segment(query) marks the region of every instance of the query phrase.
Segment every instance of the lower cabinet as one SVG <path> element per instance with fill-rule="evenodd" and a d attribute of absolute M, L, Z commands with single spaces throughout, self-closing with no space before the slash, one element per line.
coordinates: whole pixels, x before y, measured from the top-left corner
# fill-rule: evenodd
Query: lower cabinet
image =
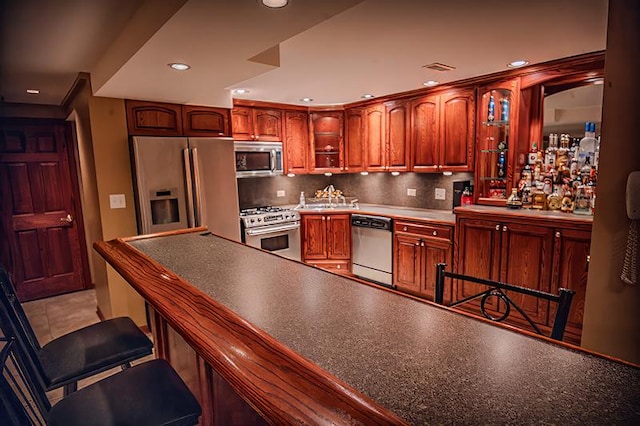
<path fill-rule="evenodd" d="M 453 228 L 445 225 L 436 225 L 419 222 L 395 220 L 394 224 L 393 265 L 393 283 L 397 289 L 418 296 L 433 300 L 435 296 L 435 276 L 437 263 L 447 263 L 447 270 L 452 270 L 452 248 Z M 445 286 L 444 298 L 446 302 L 451 301 L 451 281 L 446 281 Z"/>
<path fill-rule="evenodd" d="M 564 340 L 570 343 L 580 344 L 582 319 L 586 289 L 590 231 L 590 223 L 550 222 L 537 222 L 529 217 L 517 217 L 499 216 L 494 213 L 489 217 L 466 216 L 457 214 L 457 234 L 456 273 L 500 281 L 515 285 L 556 294 L 561 286 L 576 291 Z M 556 304 L 531 296 L 510 293 L 509 297 L 513 299 L 542 331 L 548 334 L 553 324 Z M 455 301 L 467 297 L 486 289 L 486 287 L 466 282 L 453 282 Z M 520 314 L 513 310 L 505 322 L 528 330 L 532 327 Z M 486 305 L 491 316 L 499 314 L 504 308 L 496 298 L 489 298 Z M 460 305 L 460 308 L 480 314 L 479 300 Z"/>
<path fill-rule="evenodd" d="M 302 260 L 306 263 L 339 273 L 349 274 L 351 263 L 351 223 L 349 214 L 302 214 L 303 251 Z"/>

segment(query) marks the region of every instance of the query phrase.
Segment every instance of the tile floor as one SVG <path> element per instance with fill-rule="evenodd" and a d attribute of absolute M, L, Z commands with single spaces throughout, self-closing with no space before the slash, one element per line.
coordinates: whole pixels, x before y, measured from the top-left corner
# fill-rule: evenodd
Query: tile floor
<path fill-rule="evenodd" d="M 45 344 L 53 339 L 78 329 L 100 321 L 96 311 L 97 305 L 95 291 L 91 289 L 29 302 L 21 304 L 41 345 Z M 87 379 L 81 380 L 78 384 L 78 388 L 84 387 L 100 379 L 119 371 L 121 368 L 116 368 Z M 57 389 L 47 393 L 53 405 L 62 398 L 62 389 Z M 153 354 L 134 363 L 142 362 L 154 357 Z"/>

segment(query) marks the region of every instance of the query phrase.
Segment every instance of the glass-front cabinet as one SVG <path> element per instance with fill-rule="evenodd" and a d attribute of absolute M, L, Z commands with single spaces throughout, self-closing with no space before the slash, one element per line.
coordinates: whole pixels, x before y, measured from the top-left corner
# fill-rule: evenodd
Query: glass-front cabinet
<path fill-rule="evenodd" d="M 479 123 L 478 129 L 476 165 L 476 172 L 474 186 L 474 197 L 477 204 L 504 205 L 511 191 L 513 172 L 514 153 L 516 148 L 518 101 L 519 79 L 509 81 L 480 88 L 478 95 L 479 102 L 477 123 Z"/>

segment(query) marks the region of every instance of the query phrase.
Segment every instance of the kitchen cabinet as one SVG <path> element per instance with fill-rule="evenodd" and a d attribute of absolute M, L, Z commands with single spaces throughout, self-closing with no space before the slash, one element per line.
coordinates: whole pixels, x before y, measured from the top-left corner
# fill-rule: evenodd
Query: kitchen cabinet
<path fill-rule="evenodd" d="M 360 172 L 364 170 L 365 166 L 365 146 L 363 142 L 364 132 L 364 109 L 360 108 L 352 108 L 345 111 L 345 125 L 346 129 L 345 148 L 345 163 L 344 170 L 347 172 Z"/>
<path fill-rule="evenodd" d="M 183 136 L 182 106 L 178 104 L 152 102 L 129 100 L 125 100 L 125 106 L 127 117 L 128 134 L 132 136 L 140 135 L 153 136 Z"/>
<path fill-rule="evenodd" d="M 282 110 L 267 108 L 256 108 L 245 106 L 235 106 L 232 110 L 232 129 L 234 140 L 251 141 L 282 141 Z"/>
<path fill-rule="evenodd" d="M 518 128 L 520 81 L 517 77 L 511 80 L 479 88 L 478 96 L 479 106 L 477 114 L 478 120 L 477 151 L 475 173 L 474 197 L 477 204 L 498 205 L 504 206 L 507 198 L 511 191 L 515 169 L 514 165 L 516 158 Z"/>
<path fill-rule="evenodd" d="M 576 225 L 569 222 L 538 222 L 528 217 L 517 217 L 501 216 L 495 213 L 485 217 L 477 216 L 466 217 L 464 213 L 457 213 L 457 234 L 456 272 L 477 277 L 500 281 L 515 285 L 556 294 L 561 286 L 576 291 L 570 313 L 570 322 L 564 340 L 573 343 L 579 343 L 586 289 L 588 258 L 590 239 L 590 226 L 583 223 Z M 530 296 L 506 292 L 544 332 L 550 331 L 556 304 Z M 454 284 L 455 299 L 459 300 L 486 289 L 488 287 L 465 282 L 458 282 Z M 513 310 L 506 322 L 531 331 L 530 326 L 520 314 Z M 489 298 L 487 305 L 492 315 L 496 315 L 504 309 L 498 304 L 496 298 Z M 479 300 L 458 306 L 479 314 Z"/>
<path fill-rule="evenodd" d="M 284 136 L 284 148 L 286 153 L 285 160 L 285 167 L 286 173 L 303 174 L 309 172 L 309 158 L 310 154 L 308 124 L 308 113 L 304 111 L 284 111 L 284 121 L 285 125 Z"/>
<path fill-rule="evenodd" d="M 350 273 L 351 253 L 351 223 L 349 214 L 302 214 L 303 261 L 312 265 L 337 272 L 346 274 Z"/>
<path fill-rule="evenodd" d="M 475 127 L 475 94 L 474 89 L 457 89 L 442 94 L 425 96 L 411 100 L 411 124 L 410 143 L 412 154 L 411 170 L 415 172 L 441 172 L 445 171 L 462 172 L 473 170 Z"/>
<path fill-rule="evenodd" d="M 403 100 L 397 100 L 367 107 L 364 112 L 364 124 L 365 170 L 370 171 L 408 171 L 410 156 L 410 151 L 408 143 L 410 133 L 409 104 Z"/>
<path fill-rule="evenodd" d="M 230 115 L 230 110 L 223 108 L 206 107 L 198 106 L 184 105 L 182 108 L 182 118 L 184 134 L 186 136 L 198 137 L 219 136 L 231 136 Z"/>
<path fill-rule="evenodd" d="M 437 263 L 447 263 L 449 271 L 452 267 L 452 260 L 453 228 L 450 226 L 411 221 L 404 221 L 396 220 L 394 224 L 393 265 L 393 283 L 397 289 L 403 291 L 432 300 L 435 296 L 435 276 Z M 444 298 L 446 303 L 451 300 L 451 283 L 449 279 L 445 284 Z"/>
<path fill-rule="evenodd" d="M 344 111 L 314 111 L 310 113 L 311 160 L 312 170 L 322 172 L 339 172 L 342 170 L 344 163 L 343 128 L 344 124 Z"/>

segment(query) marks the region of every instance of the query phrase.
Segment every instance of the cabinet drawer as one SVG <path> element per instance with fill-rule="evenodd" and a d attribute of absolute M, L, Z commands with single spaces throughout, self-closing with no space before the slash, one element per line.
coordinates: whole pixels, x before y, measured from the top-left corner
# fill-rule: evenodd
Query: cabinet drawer
<path fill-rule="evenodd" d="M 422 236 L 434 238 L 440 238 L 450 240 L 452 239 L 453 231 L 452 227 L 440 225 L 436 225 L 416 222 L 396 221 L 394 223 L 394 232 L 400 232 L 416 234 Z"/>
<path fill-rule="evenodd" d="M 330 261 L 308 261 L 307 263 L 316 267 L 322 268 L 335 273 L 346 274 L 350 273 L 350 261 L 342 261 L 332 260 Z"/>

